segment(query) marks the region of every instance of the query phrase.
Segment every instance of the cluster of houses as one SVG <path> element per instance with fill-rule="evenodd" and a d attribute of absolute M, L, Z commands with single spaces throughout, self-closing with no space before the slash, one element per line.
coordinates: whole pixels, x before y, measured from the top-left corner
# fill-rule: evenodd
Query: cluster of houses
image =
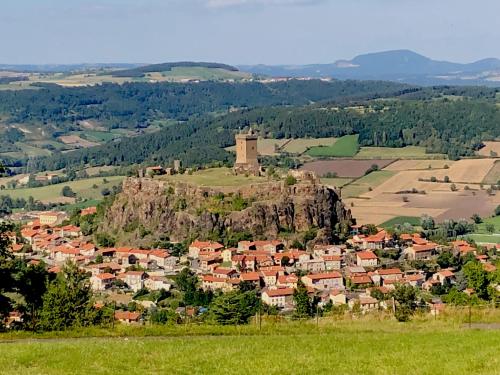
<path fill-rule="evenodd" d="M 240 241 L 236 247 L 229 248 L 217 242 L 196 240 L 189 245 L 187 254 L 181 257 L 172 256 L 166 249 L 142 249 L 130 247 L 99 248 L 83 236 L 80 228 L 72 225 L 62 225 L 63 213 L 44 213 L 24 226 L 20 232 L 21 238 L 14 233 L 10 235 L 12 243 L 11 250 L 16 256 L 25 257 L 32 265 L 43 261 L 48 266 L 50 272 L 59 272 L 63 264 L 70 261 L 89 274 L 91 286 L 96 292 L 103 293 L 119 289 L 124 293 L 134 293 L 144 288 L 151 290 L 170 290 L 174 284 L 169 277 L 179 272 L 187 264 L 198 275 L 201 287 L 206 290 L 227 292 L 238 288 L 242 282 L 251 283 L 260 289 L 262 301 L 267 304 L 286 311 L 294 308 L 293 294 L 300 280 L 307 288 L 309 294 L 320 299 L 320 304 L 346 305 L 351 308 L 358 305 L 362 312 L 380 308 L 381 304 L 373 293 L 389 293 L 399 284 L 407 284 L 430 291 L 436 285 L 453 284 L 455 280 L 454 269 L 443 269 L 431 274 L 419 269 L 402 270 L 399 266 L 401 260 L 429 260 L 438 255 L 445 247 L 422 238 L 420 234 L 403 234 L 396 237 L 381 229 L 370 235 L 361 234 L 361 227 L 353 227 L 352 237 L 343 245 L 317 244 L 307 250 L 291 248 L 284 241 L 276 240 L 254 241 Z M 451 242 L 446 248 L 462 256 L 472 253 L 483 264 L 486 271 L 491 272 L 497 270 L 486 254 L 479 255 L 475 248 L 465 241 Z M 399 259 L 379 258 L 385 250 L 395 250 Z M 138 315 L 122 313 L 124 321 L 137 319 Z M 95 214 L 95 206 L 82 211 L 81 215 Z"/>
<path fill-rule="evenodd" d="M 430 260 L 446 248 L 462 256 L 472 253 L 482 263 L 486 271 L 492 272 L 497 269 L 489 260 L 487 255 L 478 255 L 476 249 L 465 241 L 455 241 L 446 247 L 427 240 L 419 234 L 404 234 L 396 238 L 380 228 L 376 234 L 366 235 L 356 233 L 343 245 L 316 245 L 309 251 L 289 248 L 281 241 L 240 241 L 237 248 L 226 248 L 220 243 L 208 241 L 194 241 L 189 248 L 189 256 L 199 275 L 204 290 L 214 290 L 229 291 L 237 288 L 241 282 L 249 282 L 260 288 L 263 302 L 281 309 L 293 309 L 293 294 L 300 279 L 308 289 L 310 294 L 320 298 L 320 304 L 346 305 L 351 308 L 355 305 L 359 305 L 362 311 L 380 308 L 381 304 L 372 294 L 376 290 L 385 294 L 390 293 L 399 284 L 406 284 L 429 291 L 436 285 L 452 285 L 455 281 L 454 269 L 442 269 L 432 274 L 419 269 L 401 270 L 398 266 L 400 260 Z M 400 259 L 391 262 L 386 259 L 380 259 L 376 252 L 385 249 L 395 249 Z"/>
<path fill-rule="evenodd" d="M 165 276 L 176 271 L 179 258 L 172 256 L 166 249 L 159 249 L 145 250 L 132 247 L 98 248 L 92 242 L 85 239 L 79 227 L 72 225 L 61 225 L 61 219 L 66 217 L 60 213 L 43 213 L 36 219 L 23 226 L 20 232 L 21 239 L 14 233 L 8 234 L 12 243 L 11 250 L 14 255 L 26 259 L 32 264 L 43 262 L 48 266 L 50 272 L 59 272 L 64 264 L 69 261 L 73 262 L 82 270 L 89 273 L 92 288 L 96 291 L 104 291 L 118 285 L 125 289 L 135 292 L 143 288 L 151 290 L 169 290 L 172 284 Z M 95 206 L 82 210 L 81 215 L 95 214 Z"/>

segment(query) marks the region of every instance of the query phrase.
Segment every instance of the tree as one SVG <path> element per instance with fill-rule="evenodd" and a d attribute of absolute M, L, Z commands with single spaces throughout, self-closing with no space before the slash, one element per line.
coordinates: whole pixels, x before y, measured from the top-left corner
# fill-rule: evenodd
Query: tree
<path fill-rule="evenodd" d="M 228 325 L 247 324 L 252 316 L 256 314 L 260 301 L 255 291 L 249 291 L 243 292 L 238 290 L 225 293 L 220 295 L 214 299 L 210 306 L 210 313 L 215 322 L 224 325 Z"/>
<path fill-rule="evenodd" d="M 482 218 L 477 214 L 473 214 L 471 217 L 471 219 L 475 224 L 479 224 L 482 223 Z"/>
<path fill-rule="evenodd" d="M 491 234 L 495 232 L 495 225 L 490 223 L 486 224 L 485 228 L 487 232 Z"/>
<path fill-rule="evenodd" d="M 249 281 L 241 281 L 238 285 L 238 289 L 242 292 L 253 291 L 256 289 L 256 285 L 253 282 Z"/>
<path fill-rule="evenodd" d="M 433 218 L 431 216 L 427 215 L 423 215 L 421 218 L 421 225 L 424 230 L 431 230 L 435 229 L 435 222 Z"/>
<path fill-rule="evenodd" d="M 116 239 L 110 235 L 106 233 L 97 233 L 95 237 L 98 245 L 104 247 L 111 247 L 115 246 L 116 242 Z"/>
<path fill-rule="evenodd" d="M 496 216 L 500 216 L 500 205 L 498 205 L 495 209 L 494 213 L 495 215 Z"/>
<path fill-rule="evenodd" d="M 416 308 L 416 290 L 413 286 L 404 284 L 398 284 L 393 292 L 391 292 L 391 297 L 393 297 L 396 303 L 395 316 L 398 321 L 402 322 L 409 321 L 414 312 Z"/>
<path fill-rule="evenodd" d="M 438 265 L 442 268 L 447 268 L 457 266 L 460 260 L 456 257 L 454 255 L 451 251 L 444 251 L 439 254 L 437 261 Z"/>
<path fill-rule="evenodd" d="M 280 263 L 281 263 L 281 266 L 285 267 L 289 265 L 290 259 L 287 255 L 283 256 Z"/>
<path fill-rule="evenodd" d="M 293 316 L 296 319 L 308 318 L 314 315 L 312 302 L 308 295 L 308 291 L 307 288 L 300 278 L 296 288 L 293 295 L 293 299 L 295 304 L 295 308 Z"/>
<path fill-rule="evenodd" d="M 155 309 L 152 313 L 151 312 L 150 321 L 155 324 L 159 324 L 176 323 L 178 322 L 178 316 L 174 311 L 167 309 Z"/>
<path fill-rule="evenodd" d="M 61 191 L 61 195 L 64 197 L 72 197 L 72 198 L 76 197 L 76 193 L 72 190 L 70 186 L 64 186 Z"/>
<path fill-rule="evenodd" d="M 79 270 L 75 264 L 71 263 L 67 263 L 63 268 L 62 272 L 57 275 L 56 279 L 49 284 L 47 291 L 43 297 L 43 304 L 40 316 L 40 327 L 44 330 L 63 330 L 74 327 L 84 327 L 99 323 L 100 317 L 99 311 L 94 308 L 94 302 L 92 293 L 87 275 Z"/>
<path fill-rule="evenodd" d="M 482 299 L 488 299 L 488 284 L 489 284 L 487 272 L 484 269 L 481 263 L 476 260 L 471 260 L 464 265 L 463 270 L 465 276 L 467 280 L 467 284 L 469 288 L 473 288 L 478 297 Z"/>
<path fill-rule="evenodd" d="M 16 271 L 14 275 L 16 290 L 24 297 L 25 307 L 24 305 L 23 321 L 24 325 L 27 329 L 34 330 L 37 328 L 40 310 L 43 304 L 43 297 L 47 290 L 47 286 L 50 276 L 43 261 L 36 265 L 30 265 L 20 260 L 17 264 Z"/>
<path fill-rule="evenodd" d="M 0 222 L 0 328 L 2 325 L 4 320 L 3 318 L 7 315 L 11 308 L 11 301 L 9 297 L 4 294 L 13 290 L 14 286 L 14 280 L 12 276 L 12 267 L 11 256 L 9 250 L 10 244 L 10 240 L 7 234 L 13 230 L 13 226 L 4 222 Z"/>

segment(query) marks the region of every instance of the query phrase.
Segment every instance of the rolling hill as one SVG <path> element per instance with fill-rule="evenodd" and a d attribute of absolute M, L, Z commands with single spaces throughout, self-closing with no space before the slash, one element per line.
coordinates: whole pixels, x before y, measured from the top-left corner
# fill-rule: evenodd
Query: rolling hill
<path fill-rule="evenodd" d="M 350 60 L 339 60 L 330 64 L 294 65 L 283 65 L 273 66 L 267 65 L 239 66 L 239 70 L 255 74 L 277 77 L 311 77 L 320 78 L 331 77 L 339 79 L 388 80 L 423 85 L 452 84 L 457 85 L 477 85 L 500 86 L 500 60 L 492 58 L 485 59 L 466 64 L 434 60 L 409 50 L 394 50 L 360 55 Z"/>

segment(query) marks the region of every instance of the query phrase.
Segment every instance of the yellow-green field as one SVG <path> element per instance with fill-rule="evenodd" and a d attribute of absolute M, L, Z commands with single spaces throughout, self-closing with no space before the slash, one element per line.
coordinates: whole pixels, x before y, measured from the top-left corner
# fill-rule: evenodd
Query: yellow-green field
<path fill-rule="evenodd" d="M 77 195 L 79 197 L 90 199 L 102 198 L 101 192 L 103 188 L 110 188 L 114 185 L 119 185 L 125 177 L 121 176 L 113 176 L 111 177 L 97 177 L 73 181 L 34 188 L 26 188 L 6 189 L 1 192 L 2 195 L 8 195 L 14 198 L 24 198 L 26 199 L 31 196 L 36 200 L 39 200 L 45 202 L 68 202 L 71 201 L 62 197 L 61 192 L 64 186 L 69 186 Z M 97 184 L 97 188 L 92 187 Z M 106 179 L 106 184 L 104 181 Z"/>
<path fill-rule="evenodd" d="M 374 188 L 386 181 L 397 173 L 385 170 L 380 171 L 376 171 L 362 177 L 343 187 L 342 192 L 342 196 L 346 198 L 353 197 L 357 197 L 369 191 L 370 188 Z"/>
<path fill-rule="evenodd" d="M 293 154 L 302 154 L 308 149 L 312 147 L 319 146 L 332 146 L 337 140 L 337 138 L 330 137 L 328 138 L 310 138 L 294 139 L 289 142 L 283 147 L 283 151 Z"/>
<path fill-rule="evenodd" d="M 427 154 L 424 147 L 412 146 L 409 146 L 400 148 L 380 147 L 361 147 L 360 151 L 356 154 L 355 158 L 360 159 L 444 159 L 446 155 L 440 154 Z"/>
<path fill-rule="evenodd" d="M 321 183 L 328 186 L 341 187 L 345 186 L 346 185 L 352 181 L 352 179 L 350 178 L 344 178 L 340 177 L 332 178 L 324 178 L 324 177 L 320 179 Z"/>
<path fill-rule="evenodd" d="M 321 322 L 319 326 L 309 322 L 272 326 L 264 326 L 261 332 L 256 326 L 238 327 L 141 327 L 142 335 L 154 335 L 145 337 L 83 338 L 78 339 L 58 338 L 47 340 L 25 340 L 4 341 L 0 343 L 0 374 L 185 374 L 406 374 L 498 374 L 500 363 L 498 352 L 500 345 L 500 330 L 470 329 L 437 321 L 398 323 L 394 321 L 363 321 L 339 322 L 331 321 Z M 127 330 L 139 332 L 139 328 L 118 328 L 118 334 L 127 334 Z"/>
<path fill-rule="evenodd" d="M 267 182 L 267 177 L 262 177 L 239 175 L 234 175 L 232 169 L 228 168 L 212 168 L 195 172 L 191 175 L 186 173 L 181 175 L 166 176 L 154 177 L 156 178 L 171 181 L 181 182 L 210 187 L 213 186 L 226 186 L 231 187 L 245 185 L 255 183 Z"/>

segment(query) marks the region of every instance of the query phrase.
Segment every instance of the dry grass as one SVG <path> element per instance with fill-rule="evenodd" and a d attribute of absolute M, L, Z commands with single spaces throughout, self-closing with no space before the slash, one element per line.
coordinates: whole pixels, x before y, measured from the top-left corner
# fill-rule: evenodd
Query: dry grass
<path fill-rule="evenodd" d="M 482 149 L 478 151 L 478 155 L 489 157 L 491 156 L 491 151 L 492 151 L 498 155 L 496 156 L 500 156 L 500 141 L 485 141 L 487 142 L 482 142 L 486 145 Z"/>

